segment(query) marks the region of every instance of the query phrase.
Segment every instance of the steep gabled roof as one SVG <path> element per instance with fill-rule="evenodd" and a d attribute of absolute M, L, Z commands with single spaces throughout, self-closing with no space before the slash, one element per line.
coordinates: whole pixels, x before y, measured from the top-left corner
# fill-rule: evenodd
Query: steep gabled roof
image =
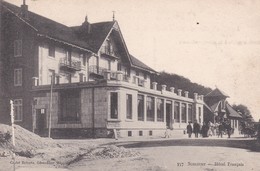
<path fill-rule="evenodd" d="M 226 106 L 227 112 L 229 117 L 236 118 L 242 118 L 242 116 L 236 111 L 231 107 L 232 106 L 227 103 L 226 104 Z"/>
<path fill-rule="evenodd" d="M 219 100 L 219 102 L 212 104 L 214 105 L 209 106 L 212 112 L 216 112 L 218 108 L 218 106 L 220 102 Z"/>
<path fill-rule="evenodd" d="M 86 31 L 85 30 L 81 30 L 82 26 L 79 26 L 71 27 L 72 30 L 77 33 L 79 38 L 84 41 L 86 41 L 91 49 L 96 53 L 97 53 L 108 35 L 113 27 L 115 23 L 115 21 L 111 21 L 109 22 L 102 22 L 90 24 L 90 31 L 88 34 L 82 33 Z"/>
<path fill-rule="evenodd" d="M 87 30 L 82 29 L 82 26 L 69 27 L 60 23 L 39 15 L 32 12 L 28 11 L 27 20 L 20 16 L 21 8 L 12 4 L 3 1 L 2 5 L 10 12 L 12 13 L 17 17 L 23 22 L 29 26 L 35 31 L 37 32 L 38 36 L 44 37 L 70 45 L 75 46 L 78 48 L 82 48 L 93 53 L 98 53 L 99 50 L 109 34 L 111 33 L 116 22 L 117 21 L 102 22 L 90 24 L 90 31 L 86 34 L 82 33 Z M 142 62 L 131 55 L 129 53 L 126 46 L 121 33 L 119 26 L 117 24 L 117 29 L 122 40 L 122 43 L 125 49 L 127 57 L 130 63 L 133 67 L 153 73 L 157 72 Z"/>
<path fill-rule="evenodd" d="M 131 63 L 132 61 L 133 66 L 138 68 L 142 68 L 148 71 L 155 73 L 157 73 L 157 72 L 142 62 L 136 58 L 134 56 L 130 55 Z"/>
<path fill-rule="evenodd" d="M 73 30 L 69 27 L 54 21 L 47 18 L 39 15 L 32 12 L 28 11 L 28 19 L 21 18 L 19 14 L 21 10 L 20 7 L 18 7 L 12 4 L 3 1 L 3 6 L 12 13 L 28 25 L 32 27 L 36 32 L 42 36 L 50 37 L 51 38 L 56 39 L 84 48 L 86 48 L 86 50 L 90 50 L 90 46 L 86 42 L 79 40 Z"/>
<path fill-rule="evenodd" d="M 205 97 L 229 97 L 227 94 L 220 90 L 220 89 L 217 88 L 215 89 L 206 95 Z"/>

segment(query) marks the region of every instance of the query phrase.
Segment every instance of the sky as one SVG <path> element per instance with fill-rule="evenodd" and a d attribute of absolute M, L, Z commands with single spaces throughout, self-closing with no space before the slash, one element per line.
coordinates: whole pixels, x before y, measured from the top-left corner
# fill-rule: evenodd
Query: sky
<path fill-rule="evenodd" d="M 115 11 L 115 18 L 118 22 L 128 49 L 130 53 L 151 67 L 158 71 L 164 71 L 181 75 L 188 78 L 192 81 L 214 89 L 216 86 L 230 96 L 228 100 L 230 104 L 243 104 L 247 106 L 256 121 L 260 118 L 260 7 L 260 0 L 219 0 L 215 1 L 211 0 L 73 0 L 25 0 L 29 6 L 29 10 L 56 21 L 69 26 L 81 25 L 87 14 L 89 22 L 92 23 L 112 20 L 112 11 Z M 5 0 L 16 5 L 21 5 L 22 0 Z"/>

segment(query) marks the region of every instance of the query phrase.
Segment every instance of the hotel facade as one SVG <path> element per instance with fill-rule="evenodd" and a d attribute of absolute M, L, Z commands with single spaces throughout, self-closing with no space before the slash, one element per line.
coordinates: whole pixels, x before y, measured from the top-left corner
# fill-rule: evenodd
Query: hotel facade
<path fill-rule="evenodd" d="M 15 123 L 42 136 L 46 136 L 51 127 L 51 137 L 109 137 L 114 129 L 119 137 L 164 135 L 166 128 L 182 132 L 186 129 L 187 123 L 197 121 L 202 125 L 204 118 L 203 110 L 204 104 L 203 95 L 193 94 L 191 99 L 188 91 L 162 85 L 154 81 L 154 76 L 158 73 L 129 53 L 117 21 L 111 21 L 96 23 L 89 23 L 88 18 L 79 26 L 69 27 L 29 11 L 26 3 L 19 7 L 1 0 L 1 45 L 0 72 L 1 82 L 0 87 L 1 93 L 0 122 L 6 123 L 10 120 L 9 113 L 9 100 L 13 100 L 14 104 Z"/>

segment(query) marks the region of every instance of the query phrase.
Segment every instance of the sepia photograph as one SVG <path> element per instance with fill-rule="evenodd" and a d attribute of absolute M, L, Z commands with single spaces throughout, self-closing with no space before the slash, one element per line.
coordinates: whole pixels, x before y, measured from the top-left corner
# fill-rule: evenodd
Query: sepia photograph
<path fill-rule="evenodd" d="M 260 170 L 260 16 L 260 0 L 219 0 L 215 1 L 195 0 L 17 0 L 0 0 L 0 171 L 140 171 L 235 171 Z"/>

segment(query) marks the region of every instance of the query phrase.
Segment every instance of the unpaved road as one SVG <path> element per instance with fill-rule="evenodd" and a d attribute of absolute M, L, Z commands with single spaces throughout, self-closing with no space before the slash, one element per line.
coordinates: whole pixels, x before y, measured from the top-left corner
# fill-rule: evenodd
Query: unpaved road
<path fill-rule="evenodd" d="M 74 146 L 82 146 L 91 143 L 95 143 L 99 146 L 104 146 L 112 144 L 119 146 L 123 146 L 130 149 L 134 149 L 140 153 L 140 156 L 135 157 L 89 160 L 84 158 L 70 165 L 59 165 L 60 169 L 66 168 L 71 171 L 108 171 L 112 170 L 117 171 L 117 170 L 124 171 L 140 170 L 145 171 L 168 171 L 177 170 L 184 171 L 188 170 L 217 171 L 234 171 L 232 170 L 240 171 L 249 170 L 260 171 L 260 153 L 253 148 L 255 144 L 255 140 L 242 138 L 220 139 L 215 139 L 211 138 L 205 139 L 190 139 L 184 138 L 182 139 L 123 139 L 118 141 L 102 139 L 94 140 L 57 140 L 57 142 Z M 32 165 L 28 164 L 26 165 L 16 165 L 17 168 L 22 167 L 28 171 L 33 170 L 37 170 L 41 167 L 47 168 L 48 167 L 53 169 L 54 164 Z M 0 170 L 4 168 L 11 171 L 12 167 L 10 163 L 10 159 L 6 158 L 0 158 L 0 166 L 5 166 L 0 168 Z M 37 162 L 39 159 L 34 158 L 30 159 L 20 157 L 16 160 L 23 160 L 28 162 L 33 161 Z M 66 152 L 73 152 L 73 148 L 67 148 Z"/>

